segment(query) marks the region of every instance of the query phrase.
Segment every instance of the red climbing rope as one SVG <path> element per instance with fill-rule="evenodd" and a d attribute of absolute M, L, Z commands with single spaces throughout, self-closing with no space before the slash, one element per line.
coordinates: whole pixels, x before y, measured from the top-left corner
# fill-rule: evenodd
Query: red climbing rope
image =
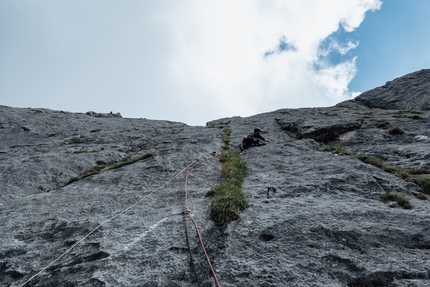
<path fill-rule="evenodd" d="M 188 180 L 189 170 L 204 161 L 202 161 L 187 169 L 185 173 L 184 195 L 185 199 L 185 207 L 184 216 L 188 215 L 195 227 L 198 238 L 203 251 L 210 269 L 215 281 L 215 282 L 218 287 L 222 287 L 221 286 L 219 282 L 215 271 L 212 265 L 203 242 L 203 240 L 196 221 L 195 220 L 191 214 L 191 212 L 189 208 L 188 199 Z M 195 270 L 193 261 L 192 256 L 189 257 L 192 261 L 193 269 Z M 195 272 L 196 278 L 198 282 L 198 283 L 200 287 L 200 283 L 198 278 L 196 272 Z M 188 233 L 187 230 L 186 228 L 186 233 Z M 188 242 L 188 238 L 187 236 L 187 240 Z M 191 251 L 190 254 L 191 255 Z"/>
<path fill-rule="evenodd" d="M 212 265 L 209 257 L 206 250 L 197 224 L 195 220 L 192 216 L 188 210 L 188 213 L 187 213 L 189 217 L 192 221 L 195 226 L 197 235 L 198 235 L 201 246 L 204 253 L 209 266 L 212 274 L 214 278 L 215 282 L 218 287 L 222 287 L 221 286 L 219 282 L 215 271 Z"/>
<path fill-rule="evenodd" d="M 188 228 L 186 222 L 186 214 L 184 211 L 183 216 L 183 220 L 185 231 L 186 240 L 190 257 L 190 263 L 197 281 L 198 286 L 201 287 L 201 284 L 196 270 L 192 253 L 191 246 L 188 233 Z M 185 199 L 183 203 L 184 209 L 184 210 L 188 210 L 188 203 L 187 196 L 188 198 L 187 189 L 187 182 L 189 170 L 187 168 L 186 173 L 184 188 L 184 197 Z"/>
<path fill-rule="evenodd" d="M 102 226 L 107 223 L 115 219 L 126 212 L 134 207 L 149 196 L 166 188 L 172 184 L 180 175 L 186 172 L 186 187 L 188 182 L 188 175 L 190 170 L 200 164 L 208 160 L 212 159 L 217 158 L 213 153 L 212 157 L 207 158 L 202 155 L 197 158 L 189 165 L 176 174 L 169 180 L 159 187 L 149 192 L 139 200 L 122 211 L 109 218 L 101 223 L 79 240 L 72 246 L 39 271 L 32 276 L 22 284 L 19 286 L 22 287 L 31 281 L 68 253 L 92 234 Z M 191 219 L 196 227 L 197 232 L 203 249 L 215 279 L 218 287 L 220 286 L 205 249 L 204 248 L 203 242 L 195 220 L 191 216 L 188 206 L 188 191 L 186 191 L 186 212 L 183 214 L 188 214 Z"/>

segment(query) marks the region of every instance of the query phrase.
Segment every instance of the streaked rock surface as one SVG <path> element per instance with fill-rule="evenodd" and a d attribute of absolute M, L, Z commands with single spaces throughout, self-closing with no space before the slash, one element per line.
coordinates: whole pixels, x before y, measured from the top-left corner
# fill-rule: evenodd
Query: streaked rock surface
<path fill-rule="evenodd" d="M 200 155 L 209 159 L 192 169 L 188 179 L 190 210 L 197 222 L 221 286 L 430 286 L 430 203 L 415 196 L 422 193 L 419 186 L 359 160 L 356 156 L 363 154 L 374 156 L 390 166 L 430 170 L 430 120 L 428 83 L 430 76 L 426 69 L 389 82 L 387 88 L 376 88 L 355 99 L 327 108 L 284 109 L 245 118 L 237 117 L 214 120 L 205 127 L 194 127 L 175 122 L 121 118 L 119 114 L 72 113 L 42 109 L 23 109 L 0 106 L 0 218 L 0 286 L 20 286 L 43 268 L 51 264 L 25 286 L 198 286 L 190 261 L 184 226 L 184 172 L 165 189 L 151 193 L 174 177 Z M 221 152 L 223 130 L 219 124 L 228 124 L 232 129 L 230 146 L 239 152 L 238 145 L 243 137 L 259 126 L 271 141 L 266 146 L 250 148 L 240 154 L 249 166 L 243 187 L 251 207 L 241 213 L 241 218 L 222 227 L 216 227 L 209 218 L 209 200 L 205 195 L 210 188 L 222 182 L 219 171 L 221 165 L 210 153 Z M 196 272 L 202 286 L 215 286 L 191 222 L 186 220 Z M 107 164 L 146 153 L 153 152 L 155 156 L 70 183 L 70 179 L 99 164 Z M 404 209 L 394 203 L 383 203 L 377 199 L 385 190 L 395 190 L 411 202 L 412 209 Z M 323 151 L 322 144 L 341 146 L 353 154 L 344 156 Z M 391 127 L 401 127 L 405 134 L 390 134 Z M 71 250 L 67 250 L 101 224 L 99 228 Z M 399 91 L 389 95 L 384 90 Z"/>

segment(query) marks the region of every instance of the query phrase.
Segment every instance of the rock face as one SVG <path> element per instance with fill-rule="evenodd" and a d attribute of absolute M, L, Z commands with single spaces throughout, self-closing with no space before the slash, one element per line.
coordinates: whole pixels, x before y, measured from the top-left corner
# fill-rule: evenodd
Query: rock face
<path fill-rule="evenodd" d="M 397 110 L 408 109 L 430 110 L 430 100 L 428 96 L 430 92 L 430 69 L 423 69 L 388 82 L 382 86 L 363 93 L 350 102 L 360 103 L 370 108 L 376 108 Z"/>
<path fill-rule="evenodd" d="M 364 93 L 356 99 L 327 108 L 285 109 L 245 118 L 237 117 L 215 120 L 202 127 L 193 127 L 175 122 L 122 118 L 116 114 L 72 113 L 42 109 L 22 109 L 0 106 L 0 217 L 0 286 L 216 286 L 192 223 L 185 215 L 184 188 L 188 190 L 189 208 L 198 225 L 205 247 L 221 286 L 430 286 L 430 204 L 425 182 L 430 176 L 430 151 L 429 70 L 423 70 L 395 80 L 382 87 Z M 223 181 L 220 175 L 221 163 L 212 154 L 222 152 L 223 124 L 232 129 L 230 147 L 236 151 L 242 138 L 258 126 L 271 141 L 265 146 L 249 148 L 240 154 L 249 166 L 243 187 L 250 207 L 240 214 L 241 218 L 220 227 L 209 219 L 209 199 L 205 195 L 209 189 Z M 377 198 L 386 191 L 395 191 L 410 202 L 411 208 L 405 209 L 396 201 L 383 202 Z M 191 169 L 187 178 L 185 168 L 199 157 L 206 160 Z M 365 163 L 363 155 L 377 159 L 383 167 Z M 101 171 L 93 175 L 75 179 L 91 168 Z M 129 163 L 113 169 L 106 168 L 122 162 Z M 151 156 L 129 161 L 149 152 Z M 335 147 L 351 155 L 335 153 Z M 187 244 L 185 227 L 187 227 L 190 249 Z M 190 250 L 194 264 L 190 264 Z"/>

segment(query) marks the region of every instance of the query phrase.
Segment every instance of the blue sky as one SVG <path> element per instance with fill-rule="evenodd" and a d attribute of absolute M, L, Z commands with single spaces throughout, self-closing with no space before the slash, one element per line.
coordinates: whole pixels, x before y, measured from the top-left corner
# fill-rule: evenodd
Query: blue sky
<path fill-rule="evenodd" d="M 207 121 L 230 116 L 245 116 L 286 108 L 330 106 L 404 75 L 430 66 L 430 19 L 430 0 L 386 0 L 292 0 L 288 1 L 238 0 L 234 1 L 222 0 L 141 1 L 85 0 L 2 0 L 0 6 L 0 106 L 44 108 L 76 112 L 119 112 L 126 117 L 180 121 L 192 125 L 204 125 Z"/>
<path fill-rule="evenodd" d="M 430 68 L 430 1 L 422 0 L 415 1 L 395 0 L 383 1 L 382 8 L 374 13 L 368 13 L 362 24 L 353 32 L 348 37 L 359 39 L 360 44 L 353 53 L 358 56 L 357 63 L 358 72 L 349 85 L 350 89 L 357 91 L 365 91 L 384 84 L 393 79 L 418 70 Z"/>

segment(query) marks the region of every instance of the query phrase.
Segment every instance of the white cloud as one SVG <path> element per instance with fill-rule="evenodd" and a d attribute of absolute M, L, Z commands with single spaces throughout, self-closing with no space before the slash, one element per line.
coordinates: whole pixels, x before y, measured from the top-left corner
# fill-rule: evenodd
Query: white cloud
<path fill-rule="evenodd" d="M 347 53 L 357 46 L 358 42 L 352 40 L 344 44 L 333 41 L 324 46 L 320 46 L 337 29 L 352 31 L 363 21 L 366 11 L 380 9 L 380 0 L 271 0 L 225 0 L 139 1 L 118 1 L 107 0 L 100 6 L 98 2 L 81 0 L 55 2 L 42 0 L 37 3 L 15 0 L 13 5 L 0 4 L 0 32 L 5 42 L 0 48 L 0 92 L 3 104 L 15 106 L 32 106 L 85 112 L 89 110 L 121 112 L 125 117 L 140 117 L 181 121 L 191 124 L 203 124 L 207 121 L 223 117 L 236 115 L 245 116 L 275 109 L 332 105 L 351 96 L 346 87 L 356 73 L 355 58 Z M 331 63 L 323 56 L 332 53 L 344 55 L 342 62 Z"/>
<path fill-rule="evenodd" d="M 355 58 L 350 59 L 332 66 L 327 63 L 317 68 L 320 43 L 341 26 L 348 31 L 357 28 L 363 20 L 366 11 L 380 8 L 381 2 L 377 0 L 341 0 L 253 1 L 247 0 L 219 1 L 183 1 L 166 11 L 161 19 L 169 24 L 171 38 L 169 60 L 170 77 L 184 103 L 192 104 L 196 97 L 200 97 L 212 107 L 216 108 L 218 116 L 245 115 L 287 107 L 326 106 L 334 104 L 351 96 L 347 89 L 348 84 L 356 73 Z M 333 41 L 328 49 L 343 55 L 357 46 L 358 42 L 349 41 L 345 46 Z M 283 52 L 278 49 L 282 42 L 291 48 Z"/>

